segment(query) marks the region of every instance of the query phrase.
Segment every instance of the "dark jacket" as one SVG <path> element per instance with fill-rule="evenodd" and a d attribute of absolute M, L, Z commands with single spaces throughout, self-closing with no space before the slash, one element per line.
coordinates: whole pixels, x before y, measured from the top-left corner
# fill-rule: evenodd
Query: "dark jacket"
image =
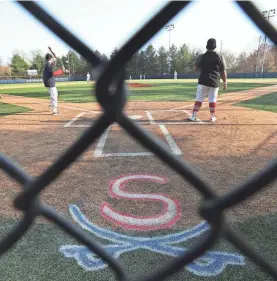
<path fill-rule="evenodd" d="M 204 54 L 199 56 L 196 63 L 200 71 L 200 75 L 197 83 L 205 86 L 217 88 L 220 84 L 221 73 L 225 70 L 226 70 L 226 64 L 224 58 L 220 55 L 214 51 L 208 51 Z"/>
<path fill-rule="evenodd" d="M 45 64 L 44 69 L 43 76 L 43 80 L 45 87 L 55 87 L 55 78 L 53 72 L 53 67 L 51 63 L 47 61 Z"/>

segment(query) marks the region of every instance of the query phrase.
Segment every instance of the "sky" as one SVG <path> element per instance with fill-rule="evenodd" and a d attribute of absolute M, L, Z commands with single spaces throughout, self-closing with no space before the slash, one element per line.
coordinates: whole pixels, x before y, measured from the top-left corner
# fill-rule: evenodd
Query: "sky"
<path fill-rule="evenodd" d="M 66 26 L 91 48 L 96 49 L 109 56 L 115 47 L 119 48 L 123 43 L 141 27 L 144 22 L 165 5 L 167 1 L 159 0 L 45 0 L 37 2 L 54 15 L 60 22 Z M 224 0 L 200 0 L 196 1 L 170 21 L 176 27 L 171 33 L 171 43 L 179 46 L 186 42 L 190 47 L 205 51 L 206 41 L 212 37 L 217 39 L 219 51 L 221 42 L 223 51 L 230 51 L 237 54 L 243 51 L 249 52 L 258 46 L 260 31 L 242 14 L 240 10 L 232 1 Z M 31 50 L 40 49 L 44 54 L 48 51 L 47 47 L 51 46 L 58 56 L 65 54 L 69 47 L 14 2 L 4 0 L 0 0 L 0 36 L 1 40 L 0 49 L 0 56 L 5 62 L 9 61 L 15 51 L 20 51 L 26 54 L 27 59 Z M 168 49 L 169 41 L 169 33 L 163 28 L 150 42 L 157 48 L 163 45 Z M 258 0 L 254 3 L 262 10 L 277 8 L 277 0 Z M 277 27 L 277 15 L 270 22 Z"/>

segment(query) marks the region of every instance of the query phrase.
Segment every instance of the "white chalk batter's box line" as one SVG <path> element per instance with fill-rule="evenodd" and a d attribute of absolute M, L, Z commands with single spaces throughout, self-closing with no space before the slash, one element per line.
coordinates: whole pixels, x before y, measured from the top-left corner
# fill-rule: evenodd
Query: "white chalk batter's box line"
<path fill-rule="evenodd" d="M 112 124 L 114 125 L 109 126 L 100 138 L 98 143 L 94 152 L 94 157 L 124 157 L 147 156 L 154 156 L 154 154 L 150 152 L 144 152 L 122 153 L 103 153 L 105 145 L 107 141 L 109 132 L 111 130 L 112 126 L 117 126 L 117 124 Z M 174 140 L 172 136 L 168 131 L 164 124 L 160 124 L 154 121 L 152 115 L 150 111 L 146 111 L 146 114 L 149 121 L 149 124 L 154 125 L 152 124 L 158 125 L 164 136 L 166 140 L 167 144 L 171 150 L 173 154 L 179 155 L 183 155 L 181 151 Z M 78 119 L 84 115 L 88 115 L 89 113 L 91 116 L 91 112 L 82 112 L 77 115 L 74 118 L 64 125 L 64 127 L 76 127 L 80 128 L 89 127 L 92 125 L 74 125 L 72 124 L 78 120 Z M 131 116 L 132 119 L 137 119 L 141 117 L 142 116 Z M 178 111 L 187 112 L 186 110 L 175 110 L 173 111 Z M 170 110 L 165 110 L 168 111 L 172 111 Z"/>
<path fill-rule="evenodd" d="M 149 156 L 154 156 L 154 154 L 150 152 L 143 152 L 123 153 L 103 153 L 105 145 L 106 144 L 109 132 L 114 125 L 111 125 L 102 135 L 97 145 L 93 155 L 98 158 L 109 157 L 128 157 Z M 173 154 L 179 155 L 183 155 L 181 151 L 174 140 L 172 136 L 168 131 L 165 126 L 166 125 L 158 125 L 161 130 L 165 138 L 167 143 Z"/>
<path fill-rule="evenodd" d="M 168 110 L 152 110 L 144 111 L 146 114 L 148 120 L 144 122 L 138 122 L 139 124 L 143 124 L 148 125 L 146 124 L 155 125 L 206 125 L 207 123 L 199 119 L 199 121 L 198 122 L 178 121 L 169 121 L 159 122 L 155 121 L 151 112 L 183 112 L 189 116 L 192 114 L 188 111 L 184 109 L 181 110 L 177 109 L 170 109 Z M 63 126 L 63 127 L 68 128 L 68 127 L 75 128 L 82 128 L 91 127 L 91 125 L 87 124 L 73 124 L 81 117 L 85 115 L 90 115 L 93 113 L 91 112 L 81 112 Z M 131 119 L 138 119 L 142 116 L 130 116 Z M 118 124 L 114 124 L 115 127 Z"/>

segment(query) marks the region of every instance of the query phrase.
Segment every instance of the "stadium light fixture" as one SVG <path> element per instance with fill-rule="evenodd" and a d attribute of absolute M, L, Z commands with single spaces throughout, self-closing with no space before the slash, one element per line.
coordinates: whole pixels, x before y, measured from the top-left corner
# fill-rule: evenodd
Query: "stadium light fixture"
<path fill-rule="evenodd" d="M 271 9 L 269 10 L 263 11 L 262 13 L 264 18 L 266 18 L 269 22 L 270 18 L 271 18 L 275 16 L 276 14 L 276 9 Z M 264 40 L 264 50 L 263 54 L 262 69 L 262 73 L 264 73 L 264 65 L 266 53 L 266 41 L 267 37 L 265 35 Z"/>
<path fill-rule="evenodd" d="M 174 24 L 167 24 L 165 27 L 165 28 L 169 33 L 169 49 L 168 64 L 168 73 L 170 74 L 171 69 L 171 65 L 170 58 L 171 60 L 170 46 L 171 48 L 170 43 L 170 34 L 172 30 L 174 30 L 175 27 Z"/>

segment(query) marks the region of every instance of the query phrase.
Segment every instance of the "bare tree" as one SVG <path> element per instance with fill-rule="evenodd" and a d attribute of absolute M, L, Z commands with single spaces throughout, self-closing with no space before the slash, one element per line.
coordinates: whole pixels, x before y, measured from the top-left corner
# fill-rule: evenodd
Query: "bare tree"
<path fill-rule="evenodd" d="M 232 72 L 235 71 L 236 67 L 236 59 L 235 55 L 228 51 L 225 51 L 221 54 L 224 58 L 227 66 L 228 72 Z"/>

